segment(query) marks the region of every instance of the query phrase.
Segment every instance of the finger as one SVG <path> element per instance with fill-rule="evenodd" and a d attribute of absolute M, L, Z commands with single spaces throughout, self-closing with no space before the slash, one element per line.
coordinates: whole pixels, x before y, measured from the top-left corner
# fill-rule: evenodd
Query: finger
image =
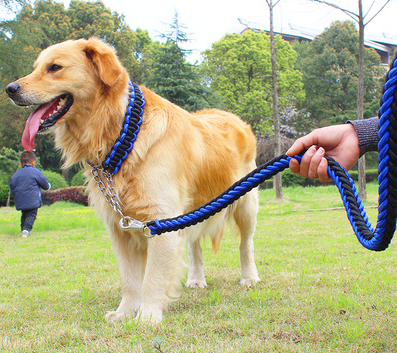
<path fill-rule="evenodd" d="M 297 139 L 292 146 L 287 150 L 286 155 L 293 157 L 305 149 L 304 145 L 301 141 L 301 139 Z"/>
<path fill-rule="evenodd" d="M 318 177 L 318 169 L 320 162 L 321 162 L 323 157 L 324 157 L 325 151 L 322 147 L 320 147 L 313 156 L 310 162 L 310 163 L 308 171 L 308 177 L 312 179 L 317 179 Z"/>
<path fill-rule="evenodd" d="M 312 133 L 309 134 L 296 140 L 292 146 L 290 147 L 286 153 L 287 155 L 292 157 L 298 154 L 304 150 L 306 148 L 308 148 L 316 143 Z"/>
<path fill-rule="evenodd" d="M 316 152 L 316 147 L 313 146 L 309 148 L 303 156 L 301 160 L 300 167 L 300 175 L 306 178 L 308 177 L 308 173 L 311 161 L 313 157 Z"/>
<path fill-rule="evenodd" d="M 318 167 L 317 172 L 320 182 L 324 183 L 327 182 L 332 181 L 332 179 L 328 174 L 328 164 L 327 160 L 323 157 Z"/>
<path fill-rule="evenodd" d="M 300 174 L 300 165 L 298 161 L 299 160 L 293 159 L 291 159 L 289 163 L 289 167 L 292 172 L 296 174 Z"/>

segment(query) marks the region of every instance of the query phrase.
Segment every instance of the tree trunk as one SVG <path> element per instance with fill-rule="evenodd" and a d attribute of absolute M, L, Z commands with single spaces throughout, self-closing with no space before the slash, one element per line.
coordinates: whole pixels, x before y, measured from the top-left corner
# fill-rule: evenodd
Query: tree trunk
<path fill-rule="evenodd" d="M 69 183 L 69 168 L 64 168 L 61 170 L 63 178 L 67 181 L 68 185 Z"/>
<path fill-rule="evenodd" d="M 11 189 L 9 189 L 8 195 L 6 203 L 6 207 L 9 207 L 10 206 L 11 194 Z"/>
<path fill-rule="evenodd" d="M 281 144 L 280 135 L 279 116 L 278 99 L 277 90 L 277 77 L 276 60 L 275 55 L 276 55 L 274 35 L 273 26 L 273 5 L 272 0 L 267 1 L 269 7 L 270 17 L 270 33 L 271 55 L 272 77 L 272 97 L 273 119 L 274 130 L 275 140 L 275 156 L 279 156 L 281 153 Z M 282 180 L 281 173 L 274 176 L 273 182 L 276 193 L 276 199 L 281 200 L 283 199 Z"/>
<path fill-rule="evenodd" d="M 364 85 L 364 25 L 363 21 L 362 0 L 358 0 L 359 12 L 359 20 L 358 18 L 359 26 L 359 54 L 358 77 L 358 84 L 357 107 L 357 120 L 363 119 L 363 107 Z M 359 159 L 358 164 L 359 193 L 359 197 L 363 200 L 366 200 L 366 178 L 365 155 Z"/>
<path fill-rule="evenodd" d="M 363 119 L 363 107 L 364 85 L 364 27 L 376 17 L 385 7 L 390 1 L 390 0 L 385 1 L 382 7 L 364 24 L 364 18 L 369 14 L 369 10 L 364 17 L 363 11 L 362 0 L 358 0 L 359 14 L 354 13 L 335 4 L 331 3 L 327 1 L 319 0 L 312 0 L 312 1 L 324 4 L 340 10 L 352 18 L 358 23 L 359 27 L 359 56 L 358 75 L 357 108 L 357 120 Z M 359 192 L 359 196 L 362 200 L 366 200 L 366 188 L 365 155 L 359 159 L 358 164 Z M 370 10 L 375 2 L 373 0 Z"/>

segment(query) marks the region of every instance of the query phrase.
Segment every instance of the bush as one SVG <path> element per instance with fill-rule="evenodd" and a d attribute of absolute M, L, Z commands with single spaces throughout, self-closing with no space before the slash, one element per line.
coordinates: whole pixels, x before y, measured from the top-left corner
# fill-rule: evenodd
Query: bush
<path fill-rule="evenodd" d="M 84 186 L 86 182 L 86 179 L 84 175 L 84 168 L 74 175 L 74 176 L 71 181 L 71 186 Z"/>
<path fill-rule="evenodd" d="M 0 150 L 0 183 L 4 184 L 8 184 L 9 181 L 11 177 L 19 168 L 19 160 L 20 154 L 15 151 L 9 148 L 3 147 Z"/>
<path fill-rule="evenodd" d="M 5 206 L 7 201 L 9 192 L 9 188 L 8 184 L 1 184 L 0 182 L 0 204 L 1 206 Z"/>
<path fill-rule="evenodd" d="M 368 182 L 377 181 L 378 175 L 378 170 L 376 169 L 367 169 L 366 172 L 366 182 Z M 355 182 L 358 181 L 358 171 L 350 171 L 348 172 L 350 176 Z"/>
<path fill-rule="evenodd" d="M 46 176 L 48 180 L 51 185 L 51 189 L 54 190 L 68 187 L 66 180 L 59 174 L 58 173 L 46 170 L 45 170 L 41 172 Z"/>
<path fill-rule="evenodd" d="M 285 169 L 282 173 L 282 183 L 283 187 L 304 186 L 302 187 L 313 186 L 317 186 L 332 185 L 333 183 L 332 181 L 327 183 L 322 183 L 318 180 L 314 180 L 309 178 L 304 178 L 291 172 L 289 169 Z M 378 169 L 366 169 L 366 183 L 377 181 L 378 175 Z M 260 184 L 259 189 L 269 189 L 273 188 L 273 179 L 271 178 Z M 358 180 L 358 172 L 351 169 L 348 173 L 356 184 Z"/>
<path fill-rule="evenodd" d="M 86 192 L 85 187 L 70 187 L 54 190 L 43 191 L 42 196 L 43 204 L 48 205 L 52 204 L 58 201 L 67 201 L 82 204 L 86 206 L 88 205 L 88 196 Z"/>
<path fill-rule="evenodd" d="M 286 187 L 295 186 L 303 186 L 305 183 L 305 178 L 294 173 L 289 170 L 291 169 L 285 169 L 282 173 L 282 185 Z"/>

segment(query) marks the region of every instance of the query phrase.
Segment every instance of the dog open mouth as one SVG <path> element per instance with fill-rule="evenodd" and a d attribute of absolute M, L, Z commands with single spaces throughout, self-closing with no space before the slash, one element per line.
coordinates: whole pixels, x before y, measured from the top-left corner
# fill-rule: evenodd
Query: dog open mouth
<path fill-rule="evenodd" d="M 59 96 L 48 103 L 40 105 L 29 117 L 26 124 L 22 137 L 22 143 L 23 147 L 27 150 L 33 150 L 34 146 L 35 135 L 48 130 L 55 126 L 55 125 L 69 110 L 73 103 L 73 96 L 70 94 L 64 94 Z"/>

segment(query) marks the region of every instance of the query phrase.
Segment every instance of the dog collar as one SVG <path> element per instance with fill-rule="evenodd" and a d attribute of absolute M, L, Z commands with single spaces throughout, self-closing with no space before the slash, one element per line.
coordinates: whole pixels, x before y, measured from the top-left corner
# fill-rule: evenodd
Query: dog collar
<path fill-rule="evenodd" d="M 92 165 L 89 161 L 85 161 L 91 168 L 91 173 L 98 186 L 100 191 L 115 211 L 119 213 L 121 217 L 119 224 L 122 229 L 135 230 L 141 230 L 147 237 L 151 237 L 148 231 L 146 224 L 127 216 L 123 213 L 120 200 L 114 187 L 112 175 L 118 172 L 122 163 L 127 157 L 129 153 L 132 149 L 142 122 L 143 108 L 145 104 L 143 93 L 136 84 L 129 81 L 130 98 L 125 117 L 123 127 L 120 132 L 120 136 L 116 141 L 111 151 L 101 165 Z M 101 175 L 105 178 L 106 185 L 103 181 Z"/>
<path fill-rule="evenodd" d="M 142 91 L 136 84 L 129 81 L 130 98 L 125 117 L 124 123 L 119 136 L 107 157 L 102 163 L 102 168 L 114 174 L 118 172 L 121 165 L 133 148 L 134 143 L 140 130 L 140 126 L 142 122 L 143 108 L 145 104 L 145 100 Z"/>

